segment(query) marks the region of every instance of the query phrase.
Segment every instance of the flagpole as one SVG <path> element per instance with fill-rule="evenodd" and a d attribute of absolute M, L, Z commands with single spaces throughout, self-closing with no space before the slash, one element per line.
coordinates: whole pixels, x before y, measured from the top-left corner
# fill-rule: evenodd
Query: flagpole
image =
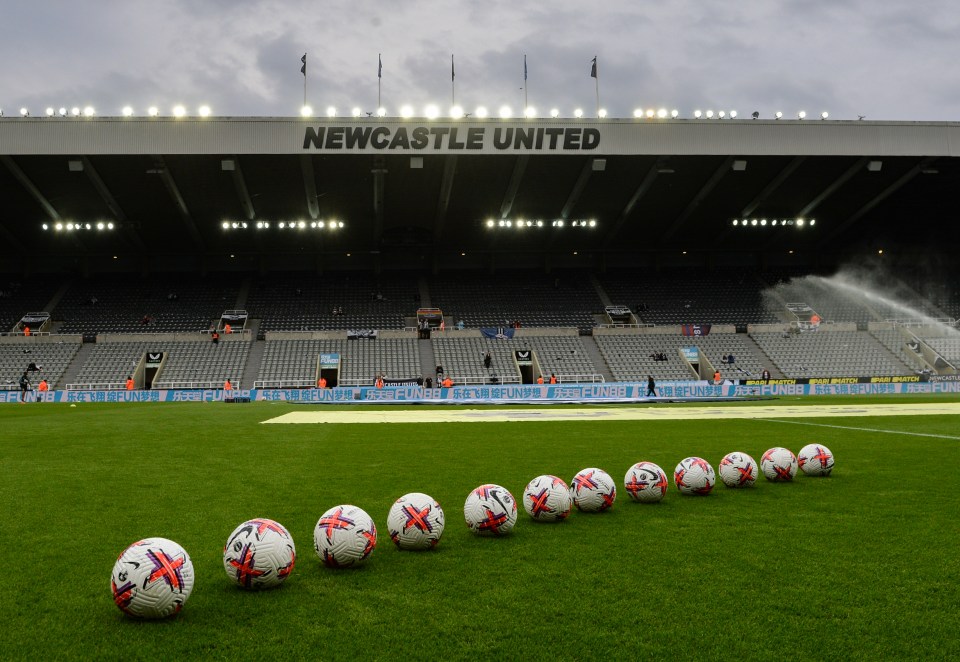
<path fill-rule="evenodd" d="M 529 107 L 528 98 L 528 90 L 527 73 L 527 69 L 526 54 L 524 54 L 524 113 L 526 113 L 526 109 Z"/>
<path fill-rule="evenodd" d="M 380 53 L 378 53 L 378 97 L 377 110 L 382 106 L 381 101 L 381 94 L 382 72 L 382 58 Z"/>
<path fill-rule="evenodd" d="M 307 91 L 306 61 L 307 57 L 307 53 L 305 52 L 301 59 L 302 63 L 301 74 L 302 72 L 304 80 L 303 83 L 303 107 L 306 107 Z"/>
<path fill-rule="evenodd" d="M 455 106 L 455 75 L 454 60 L 454 56 L 455 55 L 451 54 L 451 106 Z"/>
<path fill-rule="evenodd" d="M 597 62 L 597 58 L 595 55 L 594 61 L 593 59 L 596 96 L 596 114 L 599 118 L 600 105 L 599 86 L 599 74 Z"/>

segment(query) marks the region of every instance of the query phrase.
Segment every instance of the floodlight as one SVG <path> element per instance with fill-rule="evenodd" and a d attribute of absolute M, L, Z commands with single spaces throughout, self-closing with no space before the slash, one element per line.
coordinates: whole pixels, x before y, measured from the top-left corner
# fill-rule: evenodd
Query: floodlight
<path fill-rule="evenodd" d="M 718 110 L 718 118 L 720 119 L 724 119 L 726 115 L 725 111 L 724 110 L 720 110 L 719 112 Z"/>
<path fill-rule="evenodd" d="M 512 111 L 509 106 L 502 106 L 499 110 L 499 116 L 504 119 L 511 117 Z"/>
<path fill-rule="evenodd" d="M 306 228 L 306 224 L 305 221 L 300 221 L 297 223 L 297 227 L 300 229 L 304 229 Z"/>
<path fill-rule="evenodd" d="M 63 224 L 61 223 L 56 223 L 55 226 L 55 230 L 57 231 L 61 231 L 63 228 Z"/>
<path fill-rule="evenodd" d="M 646 118 L 653 118 L 656 114 L 655 110 L 651 108 L 652 109 L 647 109 L 645 113 Z"/>
<path fill-rule="evenodd" d="M 709 109 L 708 109 L 705 114 L 706 118 L 711 119 L 712 119 L 714 115 L 714 111 Z"/>
<path fill-rule="evenodd" d="M 328 106 L 326 110 L 327 117 L 332 118 L 336 117 L 337 113 L 336 107 L 332 106 Z"/>
<path fill-rule="evenodd" d="M 351 112 L 352 117 L 357 118 L 361 116 L 362 112 L 362 110 L 358 107 L 354 107 Z"/>
<path fill-rule="evenodd" d="M 488 117 L 488 111 L 486 107 L 482 106 L 478 106 L 475 110 L 474 115 L 478 118 L 483 119 Z"/>
<path fill-rule="evenodd" d="M 399 110 L 401 118 L 407 119 L 413 116 L 413 110 L 412 106 L 408 105 L 403 105 Z"/>
<path fill-rule="evenodd" d="M 489 219 L 486 221 L 486 225 L 489 229 L 490 228 L 494 227 L 495 224 L 493 219 Z"/>
<path fill-rule="evenodd" d="M 97 230 L 101 230 L 105 229 L 105 225 L 103 222 L 99 222 L 96 224 Z"/>
<path fill-rule="evenodd" d="M 342 221 L 338 221 L 336 224 L 338 228 L 343 228 L 344 226 L 344 222 Z"/>
<path fill-rule="evenodd" d="M 664 108 L 660 108 L 657 112 L 657 117 L 661 119 L 666 118 L 667 116 L 667 110 Z"/>
<path fill-rule="evenodd" d="M 732 224 L 734 226 L 738 226 L 739 222 L 738 219 L 733 219 Z"/>
<path fill-rule="evenodd" d="M 588 226 L 591 227 L 596 227 L 597 223 L 596 220 L 592 219 L 588 221 Z"/>
<path fill-rule="evenodd" d="M 436 119 L 439 115 L 439 108 L 435 105 L 431 104 L 426 106 L 425 111 L 425 117 L 428 119 Z"/>
<path fill-rule="evenodd" d="M 805 222 L 804 219 L 797 219 L 796 224 L 799 227 L 803 227 Z"/>
<path fill-rule="evenodd" d="M 775 119 L 777 120 L 781 119 L 783 115 L 782 111 L 777 111 L 775 114 Z"/>
<path fill-rule="evenodd" d="M 536 222 L 536 226 L 539 227 L 543 227 L 544 224 L 542 220 L 537 220 Z"/>
<path fill-rule="evenodd" d="M 583 114 L 583 110 L 579 108 L 575 109 L 574 114 L 575 118 L 582 118 Z"/>
<path fill-rule="evenodd" d="M 810 219 L 809 221 L 809 225 L 812 226 L 813 226 L 816 224 L 816 220 L 814 219 Z"/>
<path fill-rule="evenodd" d="M 308 105 L 303 105 L 300 110 L 300 116 L 307 118 L 313 116 L 313 111 L 312 107 Z"/>
<path fill-rule="evenodd" d="M 505 225 L 505 221 L 501 219 L 501 220 L 498 221 L 498 226 L 500 227 L 504 227 Z"/>
<path fill-rule="evenodd" d="M 767 224 L 767 219 L 761 219 L 760 225 L 762 226 L 766 226 Z"/>
<path fill-rule="evenodd" d="M 317 224 L 317 228 L 319 229 L 323 229 L 325 227 L 325 223 L 323 221 L 319 221 Z"/>
<path fill-rule="evenodd" d="M 86 117 L 90 117 L 94 116 L 95 112 L 94 108 L 91 106 L 86 106 L 83 110 L 83 115 Z"/>
<path fill-rule="evenodd" d="M 58 114 L 62 117 L 67 115 L 67 109 L 64 107 L 60 107 L 58 110 Z M 2 115 L 2 112 L 0 112 L 0 115 Z"/>
<path fill-rule="evenodd" d="M 200 117 L 209 117 L 211 113 L 211 108 L 207 105 L 203 105 L 198 108 L 198 113 Z"/>
<path fill-rule="evenodd" d="M 771 222 L 771 225 L 775 227 L 778 223 L 778 221 L 777 219 L 773 219 Z"/>
<path fill-rule="evenodd" d="M 20 112 L 21 116 L 26 117 L 28 117 L 30 113 L 29 114 L 29 110 L 25 107 L 20 107 Z"/>
<path fill-rule="evenodd" d="M 531 119 L 536 117 L 536 110 L 533 106 L 529 106 L 524 110 L 524 114 L 526 118 Z"/>
<path fill-rule="evenodd" d="M 679 111 L 676 109 L 671 109 L 670 114 L 671 118 L 677 118 L 679 115 Z"/>
<path fill-rule="evenodd" d="M 158 108 L 156 106 L 152 106 L 148 108 L 148 114 L 150 117 L 154 117 L 158 116 L 159 112 Z"/>
<path fill-rule="evenodd" d="M 131 117 L 133 114 L 133 109 L 132 107 L 128 105 L 129 106 L 124 106 L 121 111 L 122 115 L 125 117 Z"/>
<path fill-rule="evenodd" d="M 806 112 L 801 110 L 801 111 L 798 112 L 798 119 L 803 120 L 806 116 Z"/>
<path fill-rule="evenodd" d="M 45 111 L 46 116 L 50 117 L 54 115 L 55 113 L 54 108 L 50 107 L 47 107 Z"/>
<path fill-rule="evenodd" d="M 50 229 L 49 228 L 48 224 L 44 223 L 43 225 L 42 223 L 42 229 L 46 231 L 46 230 Z"/>
<path fill-rule="evenodd" d="M 278 224 L 279 229 L 284 229 L 286 226 L 285 222 L 281 221 Z"/>
<path fill-rule="evenodd" d="M 756 219 L 752 219 L 750 224 L 752 225 L 750 226 L 755 226 L 758 224 L 758 220 Z"/>
<path fill-rule="evenodd" d="M 114 225 L 112 222 L 108 222 L 107 225 L 107 229 L 111 230 L 114 229 Z"/>
<path fill-rule="evenodd" d="M 178 105 L 173 108 L 173 113 L 174 117 L 181 118 L 185 116 L 186 112 L 185 106 Z"/>
<path fill-rule="evenodd" d="M 556 108 L 552 108 L 550 111 L 550 116 L 551 118 L 555 118 L 559 117 L 559 110 Z"/>
<path fill-rule="evenodd" d="M 698 109 L 694 111 L 694 116 L 696 119 L 700 119 L 702 115 L 702 111 Z"/>
<path fill-rule="evenodd" d="M 829 113 L 827 111 L 823 111 L 820 116 L 821 118 L 821 120 L 825 120 L 829 117 Z"/>
<path fill-rule="evenodd" d="M 633 116 L 636 118 L 641 118 L 644 116 L 644 112 L 642 108 L 635 108 L 633 112 Z"/>
<path fill-rule="evenodd" d="M 230 223 L 226 221 L 223 221 L 222 224 L 222 228 L 225 229 L 229 229 L 230 227 Z"/>
<path fill-rule="evenodd" d="M 738 114 L 736 110 L 731 110 L 729 114 L 729 116 L 731 119 L 735 119 L 736 118 Z"/>
<path fill-rule="evenodd" d="M 598 111 L 598 117 L 601 118 L 605 118 L 607 115 L 607 110 L 604 108 L 600 108 Z"/>
<path fill-rule="evenodd" d="M 385 108 L 383 107 L 379 107 L 376 112 L 376 115 L 381 118 L 386 116 L 387 112 Z"/>
<path fill-rule="evenodd" d="M 450 108 L 450 117 L 453 119 L 459 119 L 463 118 L 465 114 L 462 106 L 455 105 Z"/>
<path fill-rule="evenodd" d="M 71 109 L 71 115 L 75 117 L 76 117 L 80 116 L 81 112 L 80 108 L 78 107 L 74 107 L 72 108 Z"/>

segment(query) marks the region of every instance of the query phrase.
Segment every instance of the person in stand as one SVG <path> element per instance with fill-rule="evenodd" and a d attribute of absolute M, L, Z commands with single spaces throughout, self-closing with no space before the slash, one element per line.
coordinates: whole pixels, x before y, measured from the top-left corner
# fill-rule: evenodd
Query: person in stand
<path fill-rule="evenodd" d="M 383 389 L 384 387 L 384 380 L 381 374 L 378 374 L 375 379 L 375 388 L 379 389 Z"/>
<path fill-rule="evenodd" d="M 766 380 L 770 380 L 771 376 L 769 371 L 768 369 L 764 368 L 761 373 L 761 379 Z"/>
<path fill-rule="evenodd" d="M 433 379 L 430 377 L 426 377 L 424 381 L 425 388 L 432 389 L 433 387 Z"/>
<path fill-rule="evenodd" d="M 224 329 L 224 333 L 228 335 L 232 333 L 232 328 L 230 324 L 226 323 L 223 328 Z"/>
<path fill-rule="evenodd" d="M 489 370 L 491 366 L 492 360 L 492 359 L 491 355 L 489 351 L 487 351 L 484 356 L 483 363 L 484 367 Z"/>
<path fill-rule="evenodd" d="M 126 379 L 125 386 L 126 390 L 131 391 L 135 389 L 135 382 L 132 376 L 128 376 L 127 381 Z"/>
<path fill-rule="evenodd" d="M 317 384 L 317 388 L 323 389 L 327 388 L 327 381 L 325 377 L 322 376 L 318 379 Z"/>
<path fill-rule="evenodd" d="M 30 327 L 25 325 L 23 328 L 23 333 L 25 337 L 30 337 L 31 333 L 31 331 Z"/>
<path fill-rule="evenodd" d="M 223 390 L 226 391 L 232 391 L 233 387 L 230 379 L 226 378 L 224 383 L 223 386 Z"/>
<path fill-rule="evenodd" d="M 724 354 L 721 359 L 721 363 L 724 364 L 728 364 L 729 362 L 729 358 L 727 354 Z"/>
<path fill-rule="evenodd" d="M 219 332 L 215 329 L 214 329 L 211 334 L 211 338 L 212 342 L 214 345 L 218 345 L 220 337 L 220 336 Z"/>
<path fill-rule="evenodd" d="M 447 376 L 443 379 L 442 384 L 442 386 L 446 388 L 452 387 L 453 383 L 452 379 L 448 376 Z"/>
<path fill-rule="evenodd" d="M 542 374 L 540 374 L 537 379 L 536 382 L 538 385 L 543 385 L 544 383 L 544 379 Z"/>
<path fill-rule="evenodd" d="M 19 384 L 21 391 L 21 403 L 25 403 L 27 398 L 27 393 L 30 388 L 30 383 L 28 374 L 25 370 L 19 380 Z"/>
<path fill-rule="evenodd" d="M 551 373 L 550 379 L 549 380 L 549 384 L 553 384 L 551 385 L 557 384 L 557 379 L 554 373 Z"/>
<path fill-rule="evenodd" d="M 714 375 L 714 383 L 717 384 L 721 383 L 722 379 L 721 373 L 719 369 L 716 369 Z"/>
<path fill-rule="evenodd" d="M 654 379 L 652 375 L 648 375 L 648 383 L 646 396 L 648 397 L 652 396 L 657 398 L 656 388 L 656 384 Z"/>
<path fill-rule="evenodd" d="M 46 379 L 42 378 L 38 385 L 38 391 L 41 392 L 45 392 L 49 391 L 49 385 Z"/>
<path fill-rule="evenodd" d="M 437 377 L 437 381 L 440 382 L 444 373 L 444 370 L 442 366 L 442 365 L 437 364 L 435 372 Z"/>
<path fill-rule="evenodd" d="M 729 354 L 727 358 L 727 363 L 732 366 L 735 362 L 735 358 L 733 354 Z"/>

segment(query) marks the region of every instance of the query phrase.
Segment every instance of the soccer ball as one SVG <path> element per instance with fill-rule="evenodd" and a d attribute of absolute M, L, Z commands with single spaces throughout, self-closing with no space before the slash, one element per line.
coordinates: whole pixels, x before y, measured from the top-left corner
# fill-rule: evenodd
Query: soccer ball
<path fill-rule="evenodd" d="M 122 552 L 115 563 L 111 577 L 111 588 L 115 604 L 124 612 L 131 616 L 150 619 L 163 618 L 180 611 L 191 592 L 194 584 L 194 568 L 189 556 L 182 546 L 166 538 L 147 538 L 134 543 Z"/>
<path fill-rule="evenodd" d="M 561 478 L 551 475 L 541 475 L 529 482 L 523 493 L 523 503 L 525 511 L 535 520 L 545 522 L 554 522 L 564 520 L 569 516 L 572 506 L 572 500 L 569 487 Z"/>
<path fill-rule="evenodd" d="M 388 514 L 387 523 L 390 537 L 398 548 L 404 550 L 419 550 L 430 549 L 438 544 L 443 533 L 445 522 L 444 513 L 439 503 L 427 494 L 413 492 L 400 497 L 392 506 Z"/>
<path fill-rule="evenodd" d="M 332 568 L 341 568 L 358 564 L 366 560 L 377 546 L 377 530 L 372 518 L 361 508 L 351 505 L 338 505 L 323 513 L 314 528 L 314 548 L 325 565 Z"/>
<path fill-rule="evenodd" d="M 626 473 L 624 480 L 624 486 L 631 499 L 636 502 L 653 503 L 661 501 L 667 492 L 668 484 L 665 472 L 656 464 L 644 461 L 634 464 Z"/>
<path fill-rule="evenodd" d="M 574 505 L 582 512 L 601 512 L 613 506 L 616 498 L 616 490 L 614 481 L 605 471 L 595 468 L 586 468 L 575 475 L 571 483 L 570 489 Z"/>
<path fill-rule="evenodd" d="M 798 460 L 790 450 L 782 447 L 775 447 L 766 451 L 763 455 L 761 461 L 761 468 L 766 478 L 771 481 L 776 482 L 792 481 L 796 473 L 798 466 Z"/>
<path fill-rule="evenodd" d="M 728 488 L 750 487 L 754 485 L 758 475 L 757 464 L 751 456 L 742 452 L 732 452 L 724 456 L 719 465 L 719 473 L 722 481 Z"/>
<path fill-rule="evenodd" d="M 834 465 L 834 457 L 830 449 L 820 444 L 808 444 L 802 448 L 797 456 L 797 463 L 800 469 L 808 476 L 830 476 Z"/>
<path fill-rule="evenodd" d="M 715 483 L 715 472 L 711 465 L 703 459 L 698 457 L 687 457 L 676 466 L 674 477 L 675 483 L 681 494 L 692 495 L 706 495 L 710 493 Z"/>
<path fill-rule="evenodd" d="M 262 589 L 276 587 L 283 583 L 293 570 L 296 558 L 295 546 L 291 536 L 283 526 L 273 520 L 262 518 L 255 518 L 240 524 L 229 536 L 223 551 L 223 563 L 226 574 L 241 587 L 247 589 Z"/>
<path fill-rule="evenodd" d="M 480 535 L 489 535 L 498 536 L 508 534 L 516 523 L 518 513 L 516 501 L 509 491 L 502 487 L 494 484 L 486 484 L 478 487 L 469 494 L 464 505 L 464 515 L 467 526 L 473 532 Z"/>

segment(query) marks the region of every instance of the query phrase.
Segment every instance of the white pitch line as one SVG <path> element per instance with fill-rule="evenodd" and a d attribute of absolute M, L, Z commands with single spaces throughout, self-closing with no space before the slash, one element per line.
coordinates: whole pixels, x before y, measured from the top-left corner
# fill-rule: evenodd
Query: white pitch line
<path fill-rule="evenodd" d="M 960 437 L 956 436 L 928 433 L 893 430 L 878 429 L 817 423 L 799 421 L 776 419 L 755 419 L 760 421 L 773 422 L 789 424 L 831 428 L 846 430 L 875 432 L 880 433 L 927 437 L 955 440 L 960 440 Z"/>

